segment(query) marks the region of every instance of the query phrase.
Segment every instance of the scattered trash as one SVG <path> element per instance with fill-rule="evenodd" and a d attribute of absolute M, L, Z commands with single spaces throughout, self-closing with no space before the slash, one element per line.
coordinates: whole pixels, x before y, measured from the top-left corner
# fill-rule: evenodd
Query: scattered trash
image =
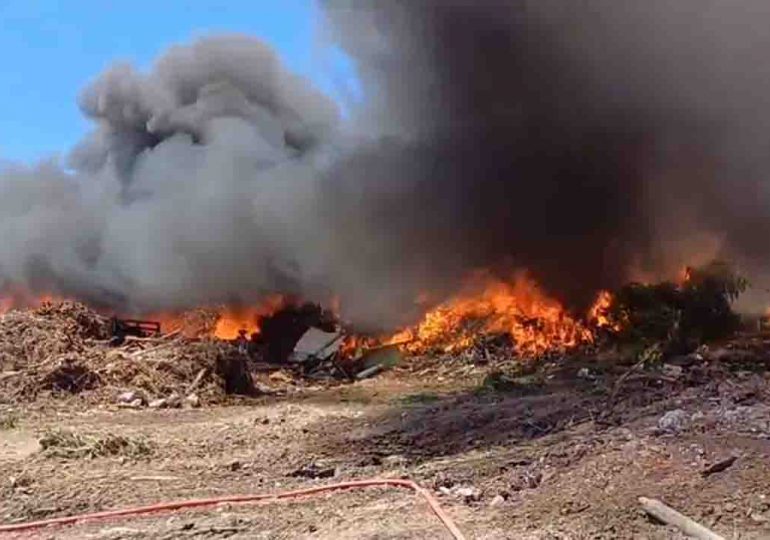
<path fill-rule="evenodd" d="M 316 328 L 309 328 L 296 344 L 292 356 L 292 360 L 296 362 L 303 362 L 314 359 L 325 360 L 329 358 L 338 352 L 342 344 L 343 333 L 337 332 L 325 332 Z"/>

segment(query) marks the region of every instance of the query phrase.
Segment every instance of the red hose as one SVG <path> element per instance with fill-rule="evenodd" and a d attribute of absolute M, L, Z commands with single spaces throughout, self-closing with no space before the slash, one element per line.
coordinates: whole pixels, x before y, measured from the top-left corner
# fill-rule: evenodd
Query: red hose
<path fill-rule="evenodd" d="M 438 501 L 426 490 L 411 480 L 405 479 L 372 479 L 368 480 L 351 481 L 290 491 L 274 494 L 239 495 L 183 501 L 157 503 L 152 505 L 121 509 L 14 524 L 0 525 L 0 533 L 27 531 L 55 525 L 68 525 L 83 521 L 95 520 L 126 516 L 132 516 L 157 512 L 209 506 L 225 503 L 243 503 L 296 498 L 336 490 L 382 486 L 398 487 L 411 489 L 423 497 L 428 503 L 433 512 L 456 540 L 465 540 L 464 536 L 451 519 L 440 507 Z"/>

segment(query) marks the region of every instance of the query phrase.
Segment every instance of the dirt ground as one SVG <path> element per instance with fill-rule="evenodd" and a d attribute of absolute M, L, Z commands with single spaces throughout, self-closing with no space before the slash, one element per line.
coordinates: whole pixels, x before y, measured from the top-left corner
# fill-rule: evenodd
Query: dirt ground
<path fill-rule="evenodd" d="M 369 380 L 333 387 L 318 385 L 290 395 L 273 395 L 192 409 L 124 409 L 112 404 L 95 406 L 83 396 L 42 399 L 29 404 L 0 407 L 0 522 L 9 523 L 166 501 L 248 493 L 266 493 L 372 477 L 411 478 L 432 491 L 468 539 L 684 538 L 673 528 L 653 521 L 639 510 L 638 496 L 657 498 L 728 538 L 770 538 L 770 345 L 756 337 L 749 346 L 733 345 L 706 358 L 696 357 L 644 371 L 599 356 L 539 363 L 536 370 L 502 377 L 487 366 L 460 359 L 450 365 L 420 359 Z M 407 490 L 373 488 L 265 505 L 234 505 L 46 529 L 18 538 L 154 538 L 376 539 L 450 538 L 423 500 Z M 733 456 L 738 458 L 722 471 L 707 473 L 707 467 Z"/>

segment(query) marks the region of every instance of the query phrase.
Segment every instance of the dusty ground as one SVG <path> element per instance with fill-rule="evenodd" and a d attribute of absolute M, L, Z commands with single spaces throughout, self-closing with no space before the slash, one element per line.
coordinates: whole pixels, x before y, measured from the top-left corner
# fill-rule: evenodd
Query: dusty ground
<path fill-rule="evenodd" d="M 680 538 L 675 530 L 650 520 L 639 511 L 638 496 L 658 498 L 729 538 L 770 538 L 770 382 L 765 340 L 754 339 L 750 354 L 739 347 L 661 370 L 639 371 L 595 358 L 543 363 L 535 373 L 501 380 L 488 376 L 490 368 L 459 360 L 451 365 L 426 362 L 351 385 L 311 390 L 288 397 L 268 396 L 224 406 L 167 410 L 125 410 L 112 405 L 93 407 L 85 398 L 49 399 L 20 407 L 0 406 L 0 522 L 9 523 L 162 501 L 243 493 L 264 493 L 358 478 L 411 477 L 432 491 L 468 538 Z M 408 491 L 369 489 L 269 505 L 233 506 L 87 524 L 37 532 L 41 538 L 381 538 L 448 538 L 424 502 Z M 703 475 L 704 468 L 731 455 L 738 459 L 724 471 Z M 78 448 L 55 443 L 64 431 L 84 436 Z M 39 446 L 40 439 L 49 441 L 46 451 Z"/>

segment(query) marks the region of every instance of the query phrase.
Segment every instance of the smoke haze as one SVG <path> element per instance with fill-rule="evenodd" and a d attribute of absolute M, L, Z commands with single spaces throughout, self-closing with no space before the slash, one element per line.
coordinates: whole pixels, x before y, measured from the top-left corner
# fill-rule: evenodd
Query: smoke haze
<path fill-rule="evenodd" d="M 249 303 L 270 292 L 295 293 L 318 301 L 340 295 L 344 316 L 364 327 L 397 325 L 415 314 L 414 298 L 424 290 L 440 295 L 452 291 L 472 268 L 527 268 L 545 288 L 576 309 L 590 301 L 599 288 L 613 287 L 634 276 L 660 276 L 719 254 L 758 274 L 768 258 L 766 243 L 770 229 L 766 136 L 770 115 L 770 72 L 764 67 L 770 48 L 770 7 L 760 0 L 587 1 L 358 1 L 326 0 L 326 31 L 356 62 L 365 97 L 343 121 L 334 102 L 285 69 L 267 45 L 247 36 L 215 36 L 166 51 L 147 75 L 118 64 L 99 76 L 81 92 L 80 107 L 96 127 L 69 155 L 68 173 L 54 161 L 29 168 L 6 165 L 0 184 L 0 284 L 76 297 L 115 310 L 146 312 L 221 303 Z"/>

